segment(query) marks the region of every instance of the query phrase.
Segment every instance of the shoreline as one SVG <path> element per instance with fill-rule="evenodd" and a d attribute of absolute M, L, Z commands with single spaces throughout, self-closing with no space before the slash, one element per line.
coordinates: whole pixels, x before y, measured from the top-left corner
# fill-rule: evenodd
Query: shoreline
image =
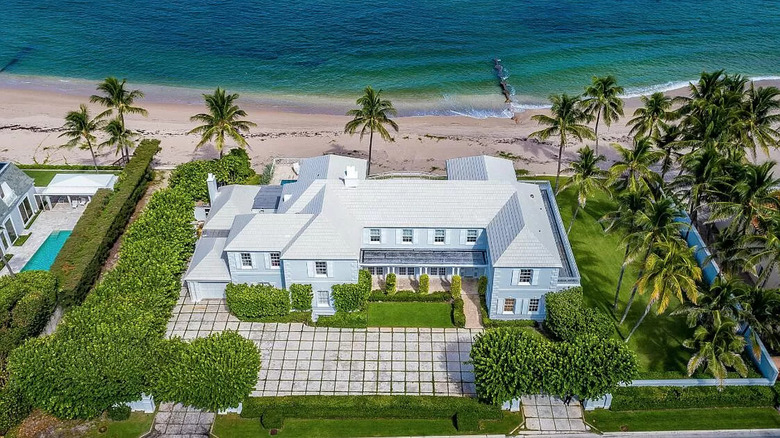
<path fill-rule="evenodd" d="M 475 118 L 462 115 L 429 115 L 401 116 L 396 118 L 401 130 L 393 134 L 395 142 L 375 141 L 372 168 L 377 171 L 433 171 L 444 169 L 444 160 L 455 157 L 485 154 L 513 158 L 516 168 L 528 170 L 531 174 L 555 174 L 558 146 L 552 141 L 542 142 L 528 136 L 540 128 L 531 118 L 534 114 L 546 113 L 547 109 L 529 109 L 506 117 Z M 81 103 L 87 104 L 93 117 L 101 110 L 96 104 L 89 104 L 89 95 L 93 94 L 95 83 L 84 80 L 78 84 L 61 80 L 44 90 L 34 89 L 30 86 L 12 87 L 8 80 L 0 75 L 0 159 L 22 163 L 59 164 L 91 164 L 89 151 L 59 148 L 65 141 L 58 137 L 66 112 L 76 110 Z M 265 103 L 242 94 L 238 104 L 248 112 L 248 119 L 258 124 L 248 136 L 249 147 L 247 151 L 256 169 L 261 170 L 263 165 L 278 157 L 306 157 L 331 153 L 367 158 L 368 140 L 342 133 L 348 119 L 343 113 L 354 104 L 345 107 L 343 112 L 332 109 L 328 112 L 303 111 L 276 103 Z M 141 84 L 129 83 L 129 89 L 142 89 L 148 96 L 136 103 L 149 111 L 149 117 L 127 116 L 127 126 L 146 137 L 160 138 L 162 150 L 156 158 L 156 165 L 174 165 L 196 159 L 213 158 L 219 155 L 210 144 L 196 150 L 197 137 L 186 133 L 195 126 L 188 117 L 205 110 L 199 90 L 182 89 L 189 99 L 169 99 L 159 86 L 147 87 Z M 640 104 L 639 97 L 625 99 L 625 117 L 610 127 L 600 126 L 600 152 L 606 156 L 608 165 L 619 158 L 609 143 L 629 144 L 631 140 L 625 123 Z M 114 152 L 103 148 L 98 155 L 98 164 L 109 164 L 116 159 Z M 581 144 L 571 143 L 564 152 L 564 164 L 574 158 Z M 761 86 L 780 85 L 780 80 L 760 81 Z M 667 92 L 671 95 L 685 94 L 685 87 Z M 498 91 L 491 98 L 503 101 Z M 771 159 L 780 158 L 774 150 Z"/>

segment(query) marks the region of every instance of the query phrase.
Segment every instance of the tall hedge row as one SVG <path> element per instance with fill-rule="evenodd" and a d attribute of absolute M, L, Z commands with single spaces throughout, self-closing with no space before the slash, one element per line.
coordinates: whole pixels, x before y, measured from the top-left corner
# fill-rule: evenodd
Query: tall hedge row
<path fill-rule="evenodd" d="M 621 387 L 612 392 L 613 398 L 610 410 L 616 411 L 668 409 L 706 408 L 737 407 L 775 407 L 777 395 L 774 387 L 760 386 L 728 386 L 723 388 L 713 387 Z"/>
<path fill-rule="evenodd" d="M 290 296 L 287 290 L 275 288 L 269 285 L 261 285 L 237 284 L 229 283 L 226 288 L 226 303 L 229 310 L 235 315 L 240 318 L 259 318 L 271 316 L 284 316 L 290 313 L 291 307 Z"/>
<path fill-rule="evenodd" d="M 18 273 L 14 277 L 8 276 L 0 277 L 0 362 L 4 361 L 10 351 L 19 345 L 27 338 L 37 336 L 45 327 L 56 305 L 57 293 L 57 281 L 53 275 L 45 271 L 27 271 Z"/>
<path fill-rule="evenodd" d="M 113 191 L 104 189 L 98 191 L 86 208 L 70 236 L 58 254 L 50 270 L 58 278 L 61 290 L 60 300 L 65 307 L 80 304 L 99 276 L 101 268 L 108 256 L 110 250 L 127 224 L 139 199 L 143 196 L 146 186 L 152 175 L 151 164 L 155 155 L 159 150 L 159 140 L 147 140 L 142 141 L 136 149 L 132 158 L 119 176 L 118 181 Z"/>
<path fill-rule="evenodd" d="M 592 335 L 601 338 L 609 338 L 614 330 L 614 325 L 610 318 L 598 309 L 591 308 L 584 306 L 582 289 L 577 287 L 545 295 L 546 315 L 544 327 L 559 340 L 571 342 L 575 342 L 578 337 L 584 335 Z"/>

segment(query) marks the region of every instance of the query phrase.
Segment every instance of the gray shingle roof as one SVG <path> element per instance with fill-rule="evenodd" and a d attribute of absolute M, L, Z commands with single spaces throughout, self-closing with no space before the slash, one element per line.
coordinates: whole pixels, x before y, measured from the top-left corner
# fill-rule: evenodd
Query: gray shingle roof
<path fill-rule="evenodd" d="M 211 208 L 206 222 L 204 225 L 204 230 L 215 229 L 230 229 L 236 215 L 251 213 L 255 197 L 260 190 L 260 186 L 242 185 L 227 185 L 219 188 L 217 195 Z"/>
<path fill-rule="evenodd" d="M 230 275 L 224 253 L 224 249 L 226 238 L 212 238 L 202 237 L 198 241 L 188 270 L 183 278 L 184 280 L 195 281 L 230 281 Z"/>
<path fill-rule="evenodd" d="M 314 216 L 305 214 L 297 215 L 263 214 L 245 214 L 236 216 L 225 246 L 225 251 L 282 251 Z"/>
<path fill-rule="evenodd" d="M 13 192 L 12 202 L 11 207 L 4 202 L 0 202 L 0 218 L 6 216 L 10 210 L 13 204 L 19 197 L 24 195 L 33 187 L 34 181 L 15 165 L 12 163 L 0 162 L 0 184 L 4 182 L 8 184 L 8 186 Z"/>

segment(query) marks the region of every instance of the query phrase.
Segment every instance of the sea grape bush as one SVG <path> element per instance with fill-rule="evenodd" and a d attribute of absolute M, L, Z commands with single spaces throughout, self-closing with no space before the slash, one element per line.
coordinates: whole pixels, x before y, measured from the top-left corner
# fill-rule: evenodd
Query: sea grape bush
<path fill-rule="evenodd" d="M 8 276 L 0 277 L 0 364 L 4 361 L 10 351 L 19 345 L 27 338 L 36 336 L 43 330 L 56 306 L 57 295 L 57 282 L 55 277 L 47 271 L 27 271 L 18 273 L 14 277 Z"/>
<path fill-rule="evenodd" d="M 585 335 L 591 335 L 601 338 L 609 338 L 613 331 L 613 324 L 607 315 L 597 309 L 584 306 L 582 289 L 578 287 L 557 292 L 545 294 L 545 300 L 546 308 L 545 329 L 561 341 L 575 342 L 578 337 Z"/>
<path fill-rule="evenodd" d="M 289 292 L 285 290 L 272 287 L 274 286 L 266 285 L 230 284 L 225 289 L 227 306 L 232 313 L 240 318 L 258 318 L 270 316 L 284 316 L 290 313 L 291 308 Z"/>
<path fill-rule="evenodd" d="M 334 306 L 337 311 L 344 312 L 353 312 L 363 310 L 366 308 L 371 291 L 372 282 L 370 273 L 366 270 L 359 271 L 358 284 L 338 284 L 332 286 Z"/>
<path fill-rule="evenodd" d="M 257 175 L 251 166 L 250 160 L 246 152 L 242 149 L 232 149 L 228 154 L 219 159 L 211 160 L 198 160 L 181 164 L 175 168 L 171 174 L 169 183 L 171 187 L 177 187 L 191 196 L 194 201 L 208 201 L 207 175 L 212 172 L 219 184 L 244 184 Z"/>
<path fill-rule="evenodd" d="M 312 285 L 308 284 L 292 284 L 290 287 L 290 296 L 292 309 L 296 311 L 306 311 L 311 310 L 312 306 L 313 292 Z"/>

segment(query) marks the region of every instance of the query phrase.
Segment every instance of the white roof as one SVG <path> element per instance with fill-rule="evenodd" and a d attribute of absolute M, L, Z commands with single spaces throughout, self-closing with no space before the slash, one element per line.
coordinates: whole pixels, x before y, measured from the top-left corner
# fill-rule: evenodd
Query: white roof
<path fill-rule="evenodd" d="M 516 172 L 512 161 L 495 157 L 482 155 L 478 156 L 449 159 L 446 162 L 447 175 L 449 180 L 488 180 L 513 182 L 517 180 Z"/>
<path fill-rule="evenodd" d="M 234 219 L 237 215 L 251 213 L 254 200 L 261 186 L 241 185 L 227 185 L 229 186 L 220 187 L 209 213 L 207 220 L 204 225 L 204 230 L 227 230 L 231 228 Z"/>
<path fill-rule="evenodd" d="M 236 216 L 225 246 L 225 251 L 282 251 L 296 236 L 313 217 L 313 215 L 300 214 L 296 215 L 264 214 L 245 214 Z M 275 232 L 267 232 L 271 229 Z"/>
<path fill-rule="evenodd" d="M 197 281 L 230 281 L 231 279 L 224 253 L 226 238 L 216 238 L 202 237 L 198 241 L 188 270 L 183 278 L 184 280 Z"/>
<path fill-rule="evenodd" d="M 57 173 L 48 185 L 39 194 L 48 195 L 93 196 L 99 189 L 104 188 L 113 189 L 117 176 L 113 174 L 81 173 Z"/>

